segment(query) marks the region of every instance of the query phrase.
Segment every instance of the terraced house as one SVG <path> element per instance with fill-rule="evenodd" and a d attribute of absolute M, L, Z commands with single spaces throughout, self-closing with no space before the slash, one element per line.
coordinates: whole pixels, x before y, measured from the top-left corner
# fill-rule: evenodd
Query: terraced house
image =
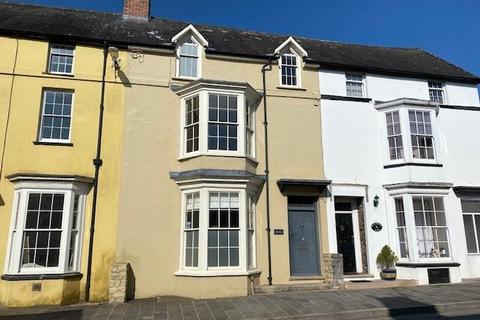
<path fill-rule="evenodd" d="M 414 238 L 445 255 L 444 240 L 430 241 L 428 230 L 424 238 L 415 238 L 414 208 L 420 197 L 423 206 L 441 201 L 439 194 L 452 196 L 452 183 L 470 198 L 465 208 L 475 208 L 476 180 L 424 178 L 424 170 L 444 170 L 450 156 L 442 153 L 442 161 L 417 161 L 416 155 L 438 154 L 424 131 L 416 144 L 388 146 L 392 123 L 401 121 L 405 142 L 415 135 L 407 119 L 413 111 L 426 131 L 438 114 L 446 113 L 442 125 L 453 127 L 448 118 L 458 116 L 467 123 L 477 114 L 478 98 L 474 91 L 479 78 L 421 50 L 369 47 L 151 18 L 148 0 L 125 0 L 123 14 L 116 14 L 0 3 L 1 62 L 0 99 L 2 133 L 0 255 L 5 266 L 0 285 L 0 303 L 7 305 L 64 304 L 87 300 L 124 302 L 127 298 L 175 295 L 202 298 L 245 295 L 277 286 L 297 284 L 319 288 L 342 288 L 347 277 L 378 277 L 373 259 L 382 244 L 389 244 L 401 253 L 407 271 L 420 262 Z M 422 269 L 449 269 L 452 281 L 474 276 L 474 258 L 464 259 L 462 240 L 476 248 L 475 213 L 464 212 L 466 239 L 461 219 L 447 218 L 459 247 Z M 377 180 L 384 171 L 416 170 L 420 176 L 409 179 L 399 174 L 376 183 L 355 177 L 358 172 Z M 460 164 L 463 154 L 473 154 L 467 147 L 458 149 L 462 154 L 450 157 L 455 166 L 473 169 L 474 163 Z M 382 154 L 393 148 L 405 158 L 382 164 Z M 434 209 L 436 216 L 461 215 L 459 208 Z M 425 281 L 423 272 L 401 272 L 401 278 Z M 443 94 L 446 85 L 449 103 L 423 101 Z M 411 188 L 429 186 L 428 196 L 400 190 Z M 408 225 L 408 243 L 395 236 Z M 397 226 L 394 218 L 404 212 L 406 224 Z M 475 132 L 464 142 L 475 150 Z M 386 79 L 382 88 L 369 83 Z M 358 150 L 364 146 L 374 149 L 371 154 Z M 393 78 L 405 79 L 405 90 Z M 450 133 L 460 140 L 468 134 Z M 402 199 L 404 207 L 390 207 Z M 413 254 L 404 258 L 405 247 Z M 344 121 L 351 117 L 366 121 Z"/>

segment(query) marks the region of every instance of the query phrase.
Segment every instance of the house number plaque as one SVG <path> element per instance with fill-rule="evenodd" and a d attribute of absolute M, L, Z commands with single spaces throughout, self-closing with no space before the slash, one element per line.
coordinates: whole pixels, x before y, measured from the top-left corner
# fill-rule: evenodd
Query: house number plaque
<path fill-rule="evenodd" d="M 372 224 L 371 227 L 373 231 L 377 232 L 381 231 L 383 227 L 381 223 L 376 222 Z"/>
<path fill-rule="evenodd" d="M 282 229 L 274 229 L 274 235 L 282 235 L 284 234 L 284 230 Z"/>

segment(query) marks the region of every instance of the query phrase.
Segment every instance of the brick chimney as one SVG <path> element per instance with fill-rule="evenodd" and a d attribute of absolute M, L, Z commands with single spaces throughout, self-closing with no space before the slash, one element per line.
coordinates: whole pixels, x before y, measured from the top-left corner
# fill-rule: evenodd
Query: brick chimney
<path fill-rule="evenodd" d="M 124 5 L 123 16 L 126 18 L 132 18 L 148 20 L 150 19 L 150 0 L 124 0 Z"/>

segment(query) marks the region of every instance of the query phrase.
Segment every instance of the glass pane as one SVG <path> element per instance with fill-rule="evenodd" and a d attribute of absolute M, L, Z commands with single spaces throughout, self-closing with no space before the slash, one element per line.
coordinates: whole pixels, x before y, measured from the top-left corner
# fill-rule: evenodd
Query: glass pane
<path fill-rule="evenodd" d="M 229 249 L 227 248 L 220 248 L 219 251 L 219 255 L 218 266 L 227 266 L 229 265 L 228 258 L 228 253 Z"/>
<path fill-rule="evenodd" d="M 214 267 L 218 266 L 218 249 L 216 248 L 208 248 L 208 266 L 210 267 Z"/>
<path fill-rule="evenodd" d="M 231 248 L 230 251 L 230 266 L 238 266 L 239 264 L 239 249 L 237 248 Z"/>
<path fill-rule="evenodd" d="M 480 249 L 480 235 L 479 237 L 480 233 L 480 215 L 475 215 L 475 223 L 477 234 L 477 238 L 478 236 L 477 242 Z"/>
<path fill-rule="evenodd" d="M 480 213 L 480 200 L 463 200 L 461 201 L 462 207 L 462 211 L 465 213 Z"/>
<path fill-rule="evenodd" d="M 218 245 L 218 231 L 208 231 L 208 247 L 217 247 Z"/>

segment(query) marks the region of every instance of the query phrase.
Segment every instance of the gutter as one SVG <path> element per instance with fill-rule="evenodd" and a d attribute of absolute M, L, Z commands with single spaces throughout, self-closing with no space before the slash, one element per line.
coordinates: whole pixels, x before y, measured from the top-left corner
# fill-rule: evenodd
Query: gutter
<path fill-rule="evenodd" d="M 266 71 L 272 70 L 272 63 L 274 59 L 278 59 L 278 56 L 274 55 L 269 57 L 269 62 L 263 65 L 261 70 L 262 72 L 263 89 L 264 121 L 263 123 L 264 127 L 265 151 L 265 180 L 266 202 L 267 229 L 266 227 L 267 235 L 268 264 L 268 280 L 270 287 L 272 284 L 272 273 L 271 250 L 271 234 L 270 211 L 270 199 L 269 176 L 269 164 L 268 141 L 268 116 L 266 86 Z"/>
<path fill-rule="evenodd" d="M 103 69 L 102 74 L 101 99 L 99 109 L 98 130 L 97 143 L 96 156 L 93 162 L 95 169 L 93 192 L 92 209 L 90 227 L 90 232 L 88 250 L 87 270 L 85 288 L 85 300 L 87 303 L 90 299 L 91 276 L 92 270 L 93 248 L 94 238 L 95 222 L 97 206 L 98 188 L 99 177 L 100 169 L 103 164 L 103 160 L 101 158 L 101 151 L 103 131 L 104 102 L 105 98 L 106 68 L 108 53 L 108 48 L 107 41 L 104 41 L 104 46 Z"/>

